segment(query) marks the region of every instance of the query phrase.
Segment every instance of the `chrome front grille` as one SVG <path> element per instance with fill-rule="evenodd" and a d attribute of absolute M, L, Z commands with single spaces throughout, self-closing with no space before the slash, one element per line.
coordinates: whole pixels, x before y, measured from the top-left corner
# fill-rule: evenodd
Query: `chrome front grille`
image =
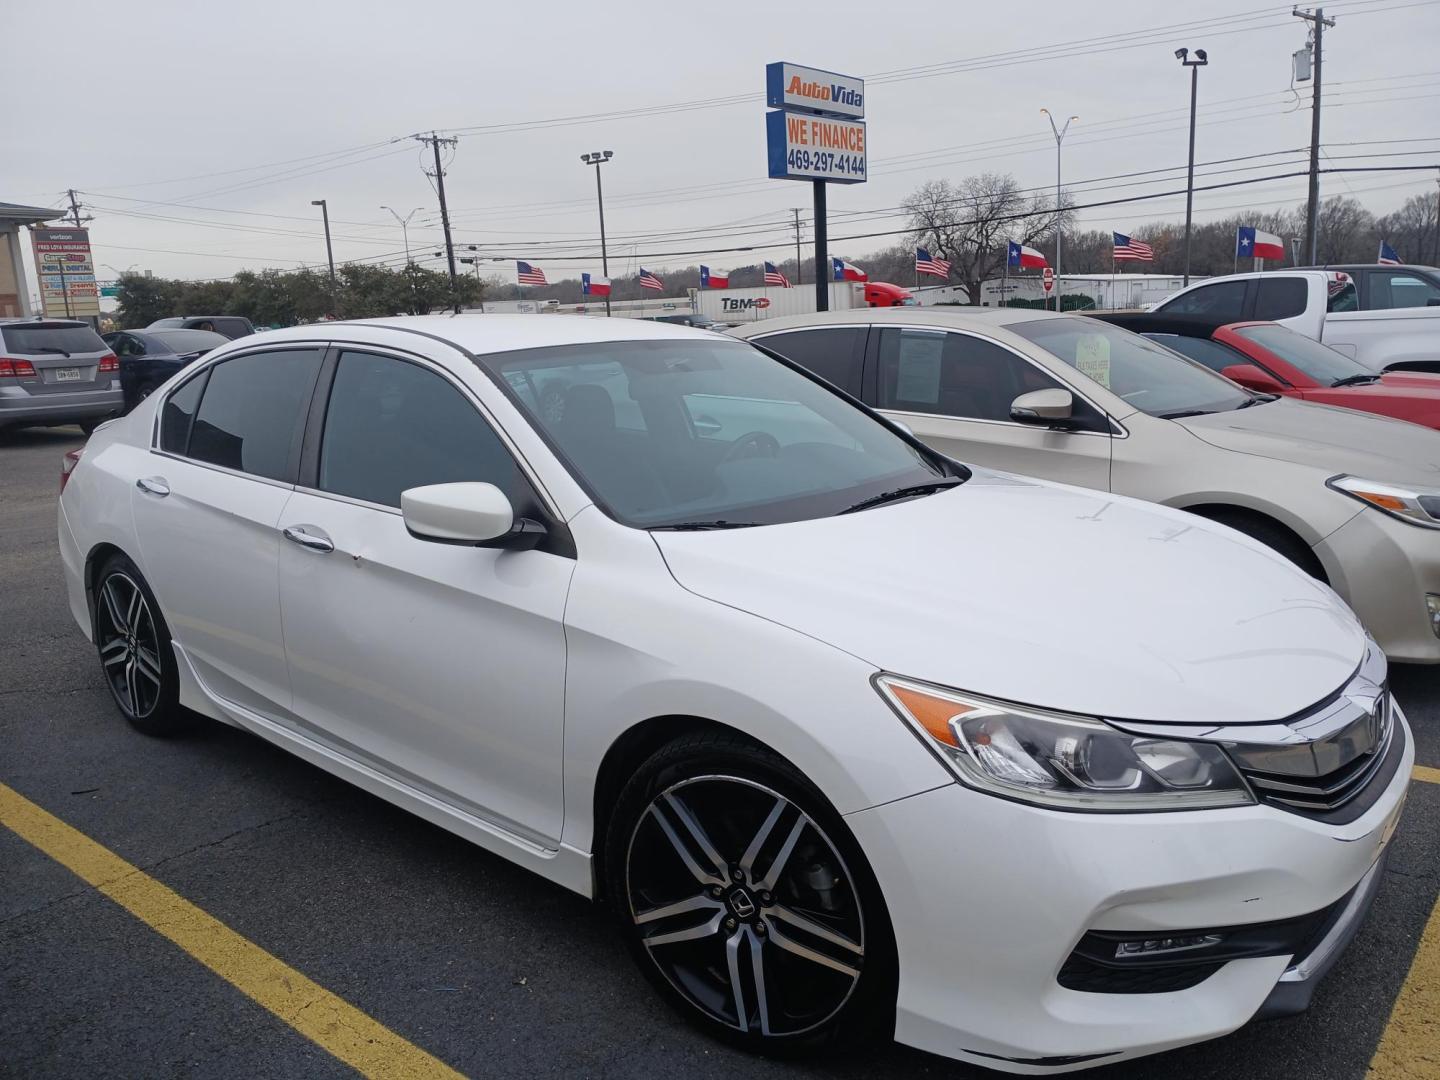
<path fill-rule="evenodd" d="M 1388 694 L 1381 694 L 1373 708 L 1352 723 L 1347 739 L 1341 740 L 1348 759 L 1329 771 L 1312 776 L 1261 771 L 1245 767 L 1246 747 L 1237 747 L 1231 752 L 1257 797 L 1268 803 L 1309 813 L 1328 813 L 1339 809 L 1363 793 L 1384 762 L 1394 738 L 1394 725 Z"/>

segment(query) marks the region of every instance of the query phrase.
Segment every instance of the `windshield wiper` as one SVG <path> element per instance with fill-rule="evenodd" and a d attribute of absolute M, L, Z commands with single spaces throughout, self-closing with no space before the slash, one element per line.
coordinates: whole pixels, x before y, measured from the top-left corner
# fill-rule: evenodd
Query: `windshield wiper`
<path fill-rule="evenodd" d="M 1341 378 L 1336 380 L 1330 384 L 1332 388 L 1367 384 L 1375 382 L 1379 380 L 1380 376 L 1373 374 L 1358 374 Z"/>
<path fill-rule="evenodd" d="M 746 521 L 731 521 L 723 520 L 698 520 L 650 527 L 649 531 L 699 531 L 756 527 L 763 523 Z"/>
<path fill-rule="evenodd" d="M 1256 394 L 1256 395 L 1237 406 L 1235 410 L 1243 409 L 1277 400 L 1278 395 L 1268 394 Z"/>
<path fill-rule="evenodd" d="M 1191 409 L 1159 414 L 1159 418 L 1171 420 L 1212 414 L 1213 410 L 1201 409 Z"/>
<path fill-rule="evenodd" d="M 71 357 L 71 353 L 64 349 L 56 347 L 47 346 L 43 346 L 32 350 L 36 353 L 57 353 L 62 355 L 67 359 Z"/>
<path fill-rule="evenodd" d="M 884 492 L 863 500 L 840 511 L 841 514 L 847 514 L 897 500 L 931 494 L 938 491 L 958 486 L 964 481 L 955 477 L 908 486 Z"/>

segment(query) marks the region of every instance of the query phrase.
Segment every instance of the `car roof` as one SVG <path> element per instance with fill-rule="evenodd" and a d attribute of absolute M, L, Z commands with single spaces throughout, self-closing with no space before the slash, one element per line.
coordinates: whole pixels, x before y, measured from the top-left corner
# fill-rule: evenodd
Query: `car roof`
<path fill-rule="evenodd" d="M 715 342 L 715 333 L 678 324 L 588 315 L 467 313 L 459 315 L 400 316 L 374 319 L 323 322 L 267 332 L 265 344 L 287 340 L 328 340 L 343 337 L 345 327 L 364 327 L 417 333 L 449 342 L 476 355 L 555 346 L 637 340 L 682 339 Z"/>
<path fill-rule="evenodd" d="M 730 332 L 733 336 L 746 337 L 788 329 L 860 323 L 871 325 L 889 323 L 962 329 L 991 330 L 1030 322 L 1077 317 L 1080 313 L 1070 312 L 1059 314 L 1035 309 L 1013 308 L 993 308 L 970 306 L 918 307 L 908 306 L 888 308 L 860 308 L 763 319 L 734 328 Z"/>
<path fill-rule="evenodd" d="M 1213 318 L 1200 315 L 1167 315 L 1163 313 L 1100 313 L 1087 313 L 1088 317 L 1137 333 L 1157 333 L 1191 337 L 1211 337 L 1219 328 L 1260 325 L 1277 325 L 1265 320 L 1238 320 L 1231 318 Z"/>
<path fill-rule="evenodd" d="M 0 318 L 0 325 L 20 325 L 49 328 L 62 328 L 89 327 L 89 323 L 77 320 L 60 318 L 49 318 L 38 316 L 12 317 Z"/>
<path fill-rule="evenodd" d="M 1423 264 L 1396 264 L 1362 263 L 1360 264 L 1326 264 L 1322 266 L 1315 266 L 1297 267 L 1297 269 L 1340 271 L 1353 273 L 1359 271 L 1378 270 L 1393 271 L 1416 270 L 1440 275 L 1440 268 Z"/>

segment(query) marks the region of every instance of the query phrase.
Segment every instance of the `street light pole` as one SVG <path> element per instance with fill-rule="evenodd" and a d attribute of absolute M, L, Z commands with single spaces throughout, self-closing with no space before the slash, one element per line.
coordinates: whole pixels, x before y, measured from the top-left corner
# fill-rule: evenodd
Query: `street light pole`
<path fill-rule="evenodd" d="M 1078 116 L 1069 116 L 1062 127 L 1057 128 L 1053 116 L 1047 108 L 1040 111 L 1047 116 L 1055 138 L 1057 149 L 1056 214 L 1056 256 L 1054 269 L 1056 312 L 1061 312 L 1061 269 L 1062 239 L 1061 216 L 1062 211 L 1061 196 L 1061 145 L 1070 125 Z"/>
<path fill-rule="evenodd" d="M 389 211 L 402 229 L 402 235 L 407 266 L 411 260 L 408 242 L 408 221 L 422 208 L 418 207 L 413 209 L 403 218 L 391 207 L 383 205 L 379 208 Z"/>
<path fill-rule="evenodd" d="M 338 292 L 337 288 L 330 229 L 328 218 L 328 210 L 327 199 L 311 200 L 311 206 L 321 206 L 324 225 L 331 292 L 331 315 L 339 314 L 336 310 L 338 306 L 337 299 Z"/>
<path fill-rule="evenodd" d="M 1200 49 L 1195 50 L 1193 60 L 1187 48 L 1183 47 L 1175 50 L 1174 54 L 1191 72 L 1190 114 L 1189 131 L 1189 149 L 1187 174 L 1186 213 L 1183 249 L 1183 285 L 1188 286 L 1191 266 L 1192 214 L 1198 75 L 1198 67 L 1208 65 L 1207 51 Z"/>
<path fill-rule="evenodd" d="M 582 162 L 595 167 L 602 261 L 602 272 L 608 281 L 608 256 L 606 242 L 603 207 L 603 193 L 600 166 L 612 159 L 614 151 L 606 150 L 581 154 Z M 605 297 L 605 306 L 607 318 L 611 316 L 611 301 L 608 291 Z"/>

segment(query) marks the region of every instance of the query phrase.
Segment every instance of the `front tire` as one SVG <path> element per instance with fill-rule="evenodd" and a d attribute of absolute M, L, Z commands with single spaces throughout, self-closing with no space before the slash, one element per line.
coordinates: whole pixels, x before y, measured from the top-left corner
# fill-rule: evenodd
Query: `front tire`
<path fill-rule="evenodd" d="M 659 750 L 638 770 L 621 792 L 607 832 L 604 871 L 607 895 L 638 964 L 669 1003 L 716 1036 L 759 1052 L 792 1053 L 864 1034 L 894 1035 L 895 945 L 881 894 L 866 860 L 838 814 L 796 769 L 774 754 L 728 733 L 686 736 Z"/>
<path fill-rule="evenodd" d="M 104 564 L 96 578 L 93 618 L 94 637 L 103 676 L 119 709 L 133 727 L 145 734 L 163 736 L 175 734 L 189 727 L 188 715 L 178 701 L 179 675 L 170 635 L 153 593 L 132 561 L 117 553 Z"/>

